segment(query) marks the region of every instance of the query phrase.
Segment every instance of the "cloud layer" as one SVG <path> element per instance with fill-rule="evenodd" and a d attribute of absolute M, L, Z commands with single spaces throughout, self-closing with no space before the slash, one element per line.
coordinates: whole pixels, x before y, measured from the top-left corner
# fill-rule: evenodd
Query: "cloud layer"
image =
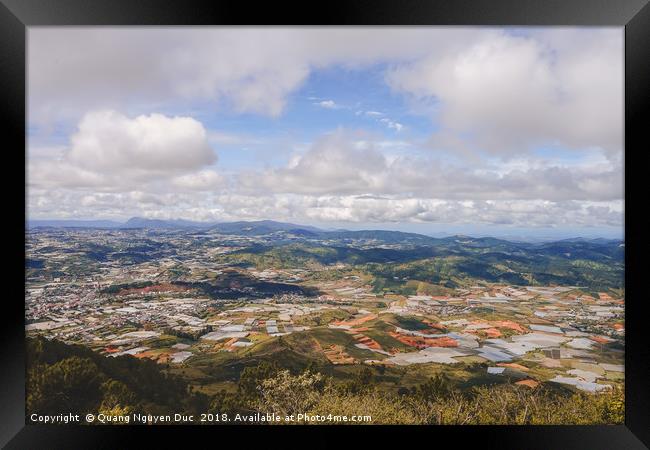
<path fill-rule="evenodd" d="M 29 27 L 29 125 L 47 137 L 48 130 L 71 130 L 60 143 L 42 146 L 29 144 L 28 195 L 30 215 L 39 217 L 124 218 L 133 215 L 201 220 L 274 219 L 312 222 L 494 224 L 545 227 L 622 225 L 623 45 L 621 29 L 535 29 L 443 28 L 208 28 L 190 29 L 78 28 L 58 29 Z M 307 142 L 273 141 L 260 133 L 247 137 L 209 127 L 205 119 L 215 112 L 227 112 L 234 121 L 261 117 L 279 124 L 293 99 L 313 74 L 321 71 L 379 71 L 387 92 L 404 102 L 406 113 L 421 120 L 418 138 L 401 114 L 319 92 L 306 105 L 331 117 L 357 117 L 399 136 L 402 152 L 380 135 L 344 127 L 309 136 Z M 219 166 L 218 151 L 254 139 L 267 153 L 262 169 L 227 170 Z"/>
<path fill-rule="evenodd" d="M 622 172 L 620 166 L 612 166 L 605 158 L 576 167 L 548 166 L 545 161 L 532 162 L 527 160 L 507 166 L 487 164 L 472 170 L 427 158 L 389 157 L 382 153 L 379 145 L 367 136 L 343 130 L 338 130 L 321 138 L 305 151 L 295 154 L 284 167 L 224 174 L 206 165 L 213 159 L 206 157 L 203 166 L 198 156 L 194 165 L 180 174 L 175 166 L 158 163 L 157 177 L 139 178 L 139 168 L 119 170 L 112 175 L 87 160 L 88 168 L 82 169 L 71 156 L 79 139 L 73 139 L 73 150 L 64 153 L 59 165 L 49 162 L 33 167 L 31 171 L 34 175 L 29 192 L 30 208 L 47 217 L 123 217 L 131 215 L 202 220 L 276 219 L 309 222 L 331 222 L 378 223 L 399 222 L 466 224 L 491 224 L 536 227 L 586 226 L 622 226 Z M 176 154 L 182 155 L 189 150 L 181 140 Z M 141 156 L 157 154 L 155 148 L 147 147 Z M 203 145 L 196 145 L 195 156 L 203 154 Z M 83 141 L 98 142 L 90 134 Z M 101 152 L 97 159 L 107 157 Z"/>
<path fill-rule="evenodd" d="M 487 28 L 396 28 L 388 29 L 340 28 L 332 29 L 304 28 L 104 29 L 72 28 L 55 30 L 35 27 L 29 28 L 29 87 L 30 121 L 55 120 L 70 116 L 77 119 L 88 110 L 109 107 L 120 110 L 158 107 L 172 102 L 213 101 L 215 107 L 231 107 L 237 112 L 249 112 L 278 117 L 284 111 L 288 97 L 299 89 L 313 70 L 341 66 L 353 69 L 381 63 L 391 65 L 385 79 L 396 91 L 410 96 L 415 103 L 427 104 L 449 131 L 471 136 L 467 144 L 483 150 L 513 154 L 532 145 L 560 143 L 573 148 L 598 147 L 613 153 L 621 151 L 623 115 L 623 43 L 621 30 L 609 29 L 588 30 L 572 28 L 532 29 L 527 35 Z M 320 102 L 327 109 L 337 105 L 332 100 Z"/>
<path fill-rule="evenodd" d="M 508 168 L 502 164 L 466 166 L 455 165 L 430 158 L 414 157 L 386 157 L 376 143 L 362 136 L 340 130 L 322 138 L 304 153 L 295 155 L 286 167 L 268 170 L 261 173 L 245 173 L 240 178 L 240 185 L 253 191 L 318 195 L 334 194 L 375 195 L 392 195 L 425 198 L 471 200 L 488 200 L 492 199 L 568 201 L 575 200 L 608 201 L 622 199 L 622 167 L 611 163 L 604 158 L 576 166 L 563 165 L 552 165 L 543 160 L 525 160 Z"/>
<path fill-rule="evenodd" d="M 440 103 L 437 110 L 444 127 L 458 133 L 467 133 L 471 144 L 493 153 L 516 153 L 533 146 L 559 144 L 575 148 L 601 147 L 611 153 L 620 152 L 622 145 L 623 103 L 622 91 L 623 81 L 621 36 L 610 32 L 596 31 L 588 41 L 580 31 L 566 32 L 560 46 L 551 46 L 553 34 L 543 33 L 535 37 L 524 37 L 493 31 L 458 52 L 430 56 L 409 64 L 399 65 L 389 72 L 386 79 L 394 89 L 408 94 L 418 101 L 434 100 Z"/>

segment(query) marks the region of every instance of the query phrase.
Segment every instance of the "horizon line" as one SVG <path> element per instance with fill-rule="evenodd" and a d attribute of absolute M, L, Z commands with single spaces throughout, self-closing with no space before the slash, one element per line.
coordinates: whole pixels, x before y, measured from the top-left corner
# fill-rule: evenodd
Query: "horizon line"
<path fill-rule="evenodd" d="M 127 219 L 94 219 L 58 218 L 52 219 L 42 218 L 30 219 L 26 217 L 26 229 L 32 228 L 29 222 L 61 222 L 61 228 L 79 228 L 83 226 L 65 226 L 62 222 L 106 222 L 117 225 L 125 225 L 130 221 L 134 219 L 163 222 L 185 222 L 202 226 L 207 226 L 240 222 L 244 223 L 271 222 L 316 228 L 326 232 L 337 231 L 389 231 L 434 237 L 442 235 L 447 238 L 456 236 L 474 238 L 494 237 L 504 240 L 512 239 L 535 240 L 553 240 L 557 241 L 575 239 L 586 239 L 591 240 L 600 239 L 624 241 L 624 228 L 620 231 L 620 235 L 615 237 L 611 235 L 597 234 L 589 235 L 566 232 L 564 237 L 543 234 L 544 230 L 553 231 L 557 233 L 562 233 L 561 229 L 546 227 L 535 228 L 541 233 L 527 233 L 520 227 L 515 226 L 510 230 L 501 228 L 500 232 L 493 234 L 477 231 L 467 233 L 457 229 L 473 225 L 463 224 L 450 226 L 451 231 L 431 231 L 427 232 L 384 228 L 373 228 L 368 224 L 361 224 L 364 228 L 354 229 L 339 227 L 326 227 L 302 223 L 296 223 L 280 220 L 271 219 L 208 221 L 202 221 L 179 218 L 154 218 L 139 216 L 133 216 Z M 398 222 L 396 224 L 415 226 L 426 226 L 428 223 Z M 499 227 L 495 224 L 486 224 L 476 226 L 491 227 Z M 448 224 L 432 223 L 431 225 L 439 226 Z M 88 228 L 107 228 L 100 226 L 91 226 Z"/>

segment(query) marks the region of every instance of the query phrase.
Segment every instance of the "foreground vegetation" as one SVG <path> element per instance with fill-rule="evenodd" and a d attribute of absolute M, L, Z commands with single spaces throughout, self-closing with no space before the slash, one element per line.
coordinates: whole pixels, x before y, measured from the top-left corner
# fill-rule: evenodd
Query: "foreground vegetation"
<path fill-rule="evenodd" d="M 294 414 L 327 415 L 371 415 L 373 424 L 616 424 L 624 421 L 624 392 L 619 388 L 597 395 L 551 389 L 542 385 L 535 389 L 513 385 L 483 386 L 460 392 L 442 375 L 438 375 L 419 385 L 393 394 L 380 389 L 373 379 L 373 372 L 367 368 L 360 368 L 347 380 L 337 381 L 310 368 L 293 372 L 267 362 L 243 369 L 234 392 L 220 391 L 211 396 L 194 391 L 187 381 L 166 373 L 163 367 L 150 361 L 127 356 L 108 358 L 95 353 L 86 348 L 38 338 L 28 340 L 27 413 L 45 414 L 102 412 L 106 414 L 127 414 L 135 412 L 150 414 L 170 414 L 179 412 L 191 414 L 209 413 L 234 415 L 238 414 L 273 413 L 283 416 Z"/>

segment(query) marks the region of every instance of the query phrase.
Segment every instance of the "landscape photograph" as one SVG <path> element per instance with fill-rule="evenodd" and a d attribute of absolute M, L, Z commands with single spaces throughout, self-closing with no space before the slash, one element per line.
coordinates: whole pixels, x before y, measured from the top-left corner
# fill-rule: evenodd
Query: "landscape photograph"
<path fill-rule="evenodd" d="M 35 27 L 27 29 L 27 118 L 25 255 L 26 423 L 104 425 L 623 425 L 625 413 L 625 266 L 623 132 L 623 29 L 596 27 Z"/>

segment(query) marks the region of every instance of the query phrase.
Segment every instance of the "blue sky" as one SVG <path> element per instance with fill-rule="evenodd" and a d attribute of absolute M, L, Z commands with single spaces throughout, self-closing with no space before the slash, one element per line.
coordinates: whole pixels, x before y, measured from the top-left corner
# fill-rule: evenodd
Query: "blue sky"
<path fill-rule="evenodd" d="M 36 27 L 29 30 L 28 214 L 31 218 L 124 219 L 133 216 L 219 221 L 273 219 L 331 227 L 400 229 L 431 234 L 465 234 L 507 236 L 621 236 L 623 225 L 622 112 L 622 29 L 539 28 L 523 29 L 464 28 L 336 29 L 300 28 L 73 29 Z"/>
<path fill-rule="evenodd" d="M 288 96 L 285 112 L 279 117 L 270 117 L 249 113 L 239 114 L 234 112 L 227 103 L 202 109 L 194 116 L 217 135 L 215 144 L 219 149 L 219 166 L 226 171 L 267 166 L 280 166 L 286 163 L 292 151 L 292 147 L 299 148 L 307 145 L 317 137 L 339 129 L 360 130 L 382 140 L 400 141 L 405 139 L 425 141 L 431 132 L 437 129 L 435 122 L 428 117 L 415 114 L 410 110 L 403 97 L 393 93 L 384 80 L 385 65 L 377 65 L 361 70 L 357 70 L 335 67 L 313 72 L 297 91 Z M 404 126 L 400 131 L 388 126 L 386 119 Z M 227 136 L 238 136 L 240 141 L 228 142 Z M 422 152 L 418 147 L 410 147 L 409 152 Z"/>

